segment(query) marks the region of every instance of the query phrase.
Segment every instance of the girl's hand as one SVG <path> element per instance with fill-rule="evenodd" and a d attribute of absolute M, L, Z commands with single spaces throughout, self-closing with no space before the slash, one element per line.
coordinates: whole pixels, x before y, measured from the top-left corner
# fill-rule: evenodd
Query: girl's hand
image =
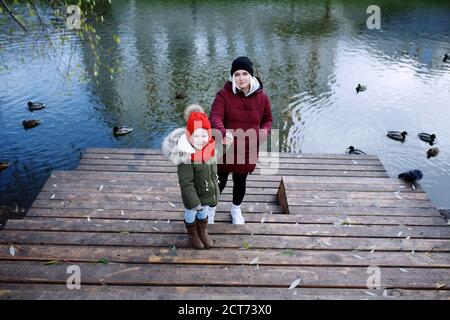
<path fill-rule="evenodd" d="M 233 136 L 231 132 L 227 132 L 225 137 L 223 138 L 222 143 L 227 145 L 231 145 L 233 142 Z"/>

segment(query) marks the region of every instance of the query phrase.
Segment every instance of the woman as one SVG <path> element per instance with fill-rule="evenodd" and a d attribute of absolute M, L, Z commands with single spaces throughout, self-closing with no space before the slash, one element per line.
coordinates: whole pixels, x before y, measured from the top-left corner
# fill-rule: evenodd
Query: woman
<path fill-rule="evenodd" d="M 260 79 L 254 76 L 253 65 L 248 57 L 239 57 L 232 62 L 229 80 L 217 94 L 211 108 L 209 119 L 213 128 L 220 130 L 223 138 L 223 143 L 229 145 L 234 143 L 234 148 L 229 148 L 218 165 L 219 187 L 221 193 L 225 187 L 229 174 L 232 173 L 233 183 L 233 196 L 231 214 L 233 224 L 244 224 L 245 220 L 242 214 L 240 206 L 245 195 L 246 187 L 246 181 L 248 174 L 254 171 L 259 149 L 259 145 L 268 135 L 272 126 L 272 116 L 270 103 L 266 94 L 263 90 L 263 85 Z M 215 207 L 209 210 L 209 223 L 214 223 Z M 249 135 L 239 142 L 241 135 L 237 134 L 242 131 Z M 254 132 L 256 139 L 251 138 Z"/>

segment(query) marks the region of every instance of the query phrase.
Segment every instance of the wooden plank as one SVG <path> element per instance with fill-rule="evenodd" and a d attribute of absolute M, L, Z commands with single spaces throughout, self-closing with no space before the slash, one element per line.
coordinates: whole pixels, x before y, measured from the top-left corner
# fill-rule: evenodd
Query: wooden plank
<path fill-rule="evenodd" d="M 441 216 L 417 217 L 391 216 L 352 215 L 332 214 L 304 214 L 288 215 L 253 213 L 244 213 L 246 223 L 278 223 L 282 224 L 286 223 L 313 224 L 339 224 L 346 223 L 366 225 L 398 225 L 402 224 L 406 226 L 447 226 L 447 221 Z M 26 215 L 27 217 L 40 218 L 85 218 L 90 215 L 92 218 L 132 220 L 168 221 L 183 221 L 183 214 L 179 212 L 153 211 L 124 211 L 120 210 L 94 211 L 90 209 L 59 209 L 57 210 L 45 208 L 31 208 Z M 230 223 L 231 219 L 230 212 L 217 209 L 215 219 L 216 223 Z"/>
<path fill-rule="evenodd" d="M 298 158 L 313 158 L 336 159 L 378 159 L 378 157 L 374 155 L 363 155 L 341 154 L 324 154 L 304 153 L 300 154 L 279 152 L 264 153 L 263 151 L 260 152 L 261 156 L 270 155 L 273 157 Z M 162 154 L 162 151 L 159 149 L 147 149 L 125 148 L 87 148 L 84 153 L 95 153 L 118 154 Z"/>
<path fill-rule="evenodd" d="M 283 165 L 312 164 L 323 165 L 321 164 L 332 165 L 355 165 L 378 166 L 382 166 L 382 163 L 377 159 L 338 159 L 316 158 L 293 158 L 279 157 L 281 158 L 263 156 L 260 154 L 257 165 L 265 166 L 269 163 L 279 163 Z M 158 155 L 130 154 L 106 154 L 88 153 L 84 153 L 82 157 L 84 159 L 102 159 L 109 160 L 107 159 L 124 160 L 144 160 L 157 161 L 161 163 L 169 164 L 171 162 L 162 154 Z"/>
<path fill-rule="evenodd" d="M 220 224 L 208 225 L 208 231 L 211 235 L 218 234 L 227 234 L 232 235 L 236 234 L 259 235 L 302 235 L 321 236 L 344 237 L 360 237 L 364 238 L 371 237 L 393 238 L 398 237 L 424 238 L 439 239 L 450 239 L 450 228 L 446 227 L 410 226 L 368 226 L 356 225 L 348 226 L 336 225 L 338 226 L 301 224 L 296 225 L 288 224 L 250 224 L 240 225 Z M 86 219 L 66 219 L 62 218 L 44 219 L 35 219 L 30 218 L 22 220 L 11 220 L 5 225 L 4 230 L 37 230 L 60 231 L 97 232 L 120 232 L 145 233 L 149 234 L 160 233 L 186 233 L 184 224 L 176 221 L 171 221 L 168 223 L 159 223 L 151 221 L 146 221 L 97 219 L 89 221 Z"/>
<path fill-rule="evenodd" d="M 338 199 L 334 200 L 326 199 L 299 199 L 294 196 L 288 197 L 288 201 L 289 207 L 298 206 L 333 206 L 346 207 L 350 206 L 363 207 L 405 207 L 430 208 L 434 208 L 434 205 L 428 200 L 410 200 L 412 199 L 405 200 L 401 199 L 396 200 L 374 199 Z"/>
<path fill-rule="evenodd" d="M 137 194 L 123 193 L 109 193 L 97 190 L 99 192 L 60 192 L 56 191 L 52 192 L 41 192 L 36 199 L 43 200 L 51 199 L 55 201 L 62 200 L 85 201 L 89 201 L 93 200 L 100 201 L 122 202 L 129 201 L 138 201 L 143 203 L 151 201 L 161 202 L 165 202 L 182 203 L 180 191 L 176 193 L 155 193 L 149 192 Z M 260 202 L 275 203 L 277 202 L 277 198 L 275 194 L 268 194 L 264 195 L 254 194 L 248 194 L 245 198 L 246 202 Z M 220 198 L 221 201 L 232 201 L 232 194 L 222 194 Z"/>
<path fill-rule="evenodd" d="M 419 239 L 393 238 L 389 239 L 383 238 L 362 238 L 307 236 L 257 235 L 244 235 L 236 234 L 232 236 L 216 234 L 214 238 L 216 247 L 227 248 L 244 249 L 244 245 L 254 249 L 292 249 L 315 250 L 345 250 L 372 251 L 375 247 L 375 251 L 399 251 L 418 252 L 425 251 L 431 254 L 435 252 L 450 252 L 450 242 L 446 239 Z M 24 244 L 87 245 L 149 247 L 162 247 L 191 248 L 186 234 L 167 234 L 155 233 L 151 235 L 139 233 L 125 233 L 79 232 L 31 231 L 27 232 L 4 230 L 0 234 L 0 243 L 7 244 Z"/>
<path fill-rule="evenodd" d="M 78 290 L 67 290 L 67 285 L 27 284 L 0 284 L 0 299 L 27 300 L 43 299 L 48 300 L 65 300 L 74 299 L 93 300 L 97 299 L 106 300 L 182 300 L 200 300 L 206 297 L 211 300 L 234 300 L 237 296 L 241 300 L 272 300 L 276 297 L 283 300 L 328 299 L 338 300 L 343 299 L 349 300 L 364 299 L 393 299 L 397 300 L 424 299 L 449 299 L 450 292 L 446 290 L 423 290 L 382 288 L 378 289 L 351 289 L 329 288 L 304 288 L 298 287 L 294 289 L 258 287 L 223 287 L 217 286 L 213 287 L 161 286 L 106 286 L 84 285 Z"/>
<path fill-rule="evenodd" d="M 43 192 L 38 196 L 36 201 L 45 201 L 49 200 L 54 202 L 63 201 L 69 201 L 78 202 L 83 201 L 94 202 L 108 202 L 111 204 L 115 202 L 123 204 L 128 203 L 139 203 L 143 206 L 147 206 L 157 202 L 163 205 L 172 203 L 171 205 L 179 208 L 183 208 L 182 200 L 180 194 L 166 195 L 168 194 L 137 194 L 93 193 L 72 193 L 50 192 Z M 428 200 L 415 199 L 403 200 L 390 200 L 373 198 L 369 199 L 328 199 L 302 198 L 288 197 L 288 201 L 289 207 L 298 206 L 330 207 L 395 207 L 401 207 L 434 208 L 434 205 Z M 245 202 L 251 206 L 253 203 L 258 204 L 262 202 L 267 203 L 277 204 L 279 200 L 276 195 L 245 195 Z M 229 193 L 220 196 L 220 201 L 231 201 L 232 197 Z"/>
<path fill-rule="evenodd" d="M 387 173 L 382 171 L 378 172 L 358 171 L 345 171 L 339 170 L 333 171 L 303 170 L 293 169 L 295 170 L 276 169 L 273 173 L 278 176 L 283 175 L 315 176 L 346 177 L 368 177 L 381 178 L 388 177 Z M 113 172 L 122 172 L 157 173 L 165 172 L 170 173 L 175 173 L 177 168 L 169 167 L 139 166 L 129 165 L 88 165 L 80 164 L 76 169 L 80 171 Z M 261 174 L 260 169 L 255 169 L 254 174 L 257 175 Z"/>
<path fill-rule="evenodd" d="M 79 263 L 82 275 L 80 284 L 133 285 L 183 285 L 190 286 L 194 285 L 225 286 L 260 286 L 288 288 L 292 282 L 298 278 L 302 279 L 301 285 L 307 287 L 318 287 L 367 288 L 367 267 L 315 267 L 261 266 L 256 270 L 254 266 L 186 265 L 181 268 L 177 265 L 131 264 L 105 264 Z M 20 263 L 0 261 L 0 282 L 53 283 L 65 284 L 68 278 L 67 269 L 69 263 L 46 265 L 34 262 L 24 262 Z M 396 268 L 380 268 L 383 276 L 383 286 L 389 288 L 436 289 L 437 284 L 448 281 L 450 274 L 449 269 L 434 269 L 408 268 L 406 273 Z"/>
<path fill-rule="evenodd" d="M 288 170 L 314 170 L 337 171 L 364 171 L 385 172 L 384 167 L 379 165 L 378 166 L 358 165 L 353 164 L 349 165 L 325 164 L 288 164 L 284 163 L 284 164 L 277 166 L 281 169 Z M 171 168 L 176 169 L 176 166 L 168 161 L 140 160 L 109 159 L 98 159 L 82 158 L 79 164 L 86 165 L 107 165 L 111 166 L 115 165 L 122 166 L 153 166 L 166 169 Z M 258 168 L 267 168 L 262 164 L 258 164 Z"/>
<path fill-rule="evenodd" d="M 65 201 L 43 200 L 35 200 L 31 208 L 51 208 L 60 210 L 65 209 L 117 210 L 130 210 L 143 211 L 141 210 L 180 212 L 182 203 L 172 202 L 176 207 L 171 206 L 169 203 L 161 202 L 147 202 L 145 205 L 139 202 L 124 202 L 118 203 L 112 202 L 90 201 Z M 359 215 L 366 214 L 387 216 L 385 215 L 400 216 L 440 216 L 439 210 L 432 208 L 412 208 L 400 207 L 396 208 L 378 207 L 324 207 L 302 206 L 293 206 L 290 210 L 292 214 L 330 214 Z M 241 208 L 244 213 L 270 213 L 277 214 L 282 213 L 280 206 L 277 204 L 248 203 L 243 201 Z M 232 208 L 230 202 L 219 202 L 217 210 L 228 211 Z"/>
<path fill-rule="evenodd" d="M 89 177 L 94 178 L 112 179 L 113 180 L 126 179 L 150 181 L 159 181 L 163 180 L 168 181 L 175 181 L 178 179 L 176 173 L 138 172 L 134 172 L 130 171 L 126 172 L 114 171 L 98 171 L 96 172 L 77 170 L 68 172 L 62 171 L 54 171 L 51 175 L 52 178 L 76 177 L 83 178 Z M 385 185 L 387 184 L 399 186 L 403 185 L 407 186 L 405 183 L 387 178 L 367 177 L 327 177 L 324 179 L 323 177 L 307 176 L 302 177 L 295 177 L 302 183 L 343 183 L 366 184 L 380 184 Z M 276 182 L 276 188 L 278 185 L 281 180 L 281 176 L 269 175 L 250 174 L 248 177 L 248 181 L 269 181 Z"/>
<path fill-rule="evenodd" d="M 98 262 L 102 257 L 112 263 L 169 264 L 249 265 L 298 266 L 363 266 L 396 267 L 450 268 L 450 253 L 436 253 L 432 254 L 403 252 L 361 252 L 355 253 L 351 251 L 323 251 L 267 249 L 258 250 L 252 249 L 245 250 L 221 249 L 198 250 L 179 248 L 146 248 L 112 247 L 75 246 L 65 245 L 15 245 L 16 252 L 14 257 L 9 254 L 9 245 L 0 245 L 0 260 L 8 260 L 20 262 L 25 261 L 43 261 Z"/>
<path fill-rule="evenodd" d="M 121 179 L 113 182 L 109 179 L 102 179 L 58 178 L 49 178 L 41 190 L 46 191 L 56 190 L 65 191 L 98 191 L 99 185 L 104 185 L 104 190 L 110 192 L 125 192 L 130 193 L 143 192 L 148 193 L 151 186 L 151 192 L 165 193 L 170 192 L 179 192 L 179 188 L 175 181 L 147 181 L 129 179 L 125 180 Z M 410 188 L 401 188 L 395 185 L 372 185 L 374 186 L 351 184 L 342 184 L 338 185 L 326 184 L 305 184 L 297 185 L 295 191 L 316 192 L 380 192 L 393 193 L 399 191 L 401 196 L 405 194 L 424 194 L 425 192 L 418 187 L 415 191 Z M 246 194 L 274 194 L 278 191 L 278 186 L 277 182 L 271 182 L 265 183 L 250 181 L 247 183 Z M 231 193 L 233 184 L 230 176 L 224 193 Z"/>

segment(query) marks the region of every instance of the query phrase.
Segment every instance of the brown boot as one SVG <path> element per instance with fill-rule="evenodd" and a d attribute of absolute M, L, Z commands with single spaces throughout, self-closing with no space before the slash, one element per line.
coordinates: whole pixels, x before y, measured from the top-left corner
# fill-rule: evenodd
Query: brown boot
<path fill-rule="evenodd" d="M 188 232 L 188 234 L 192 247 L 194 247 L 196 249 L 204 249 L 204 246 L 201 240 L 200 240 L 197 228 L 197 221 L 195 221 L 192 223 L 186 223 L 186 221 L 185 220 L 185 225 Z"/>
<path fill-rule="evenodd" d="M 213 247 L 213 241 L 207 232 L 208 218 L 202 220 L 198 219 L 197 218 L 198 234 L 205 248 L 208 248 L 206 249 Z"/>

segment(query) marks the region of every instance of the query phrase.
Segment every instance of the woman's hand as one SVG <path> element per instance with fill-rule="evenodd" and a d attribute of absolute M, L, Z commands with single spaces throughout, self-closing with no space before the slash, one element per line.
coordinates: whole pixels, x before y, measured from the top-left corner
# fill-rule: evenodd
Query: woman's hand
<path fill-rule="evenodd" d="M 233 136 L 231 132 L 227 132 L 225 137 L 223 138 L 222 143 L 226 145 L 231 145 L 233 142 Z"/>

